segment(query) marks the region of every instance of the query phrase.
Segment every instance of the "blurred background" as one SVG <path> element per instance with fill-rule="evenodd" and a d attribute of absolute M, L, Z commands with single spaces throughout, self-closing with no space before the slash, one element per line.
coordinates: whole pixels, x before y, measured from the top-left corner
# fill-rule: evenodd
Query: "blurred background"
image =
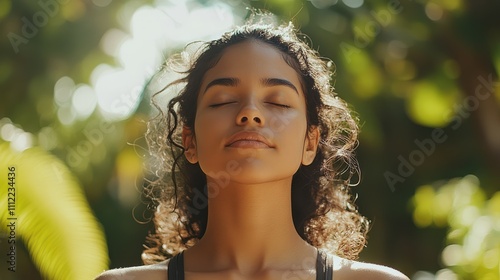
<path fill-rule="evenodd" d="M 152 110 L 143 88 L 166 58 L 194 40 L 211 40 L 245 20 L 251 7 L 269 10 L 281 21 L 293 21 L 307 37 L 313 48 L 334 61 L 336 67 L 335 88 L 339 95 L 350 103 L 359 116 L 362 129 L 357 154 L 362 170 L 361 183 L 354 188 L 360 212 L 373 221 L 367 247 L 359 259 L 394 267 L 414 279 L 500 279 L 500 85 L 497 80 L 500 64 L 500 1 L 482 0 L 262 0 L 152 0 L 124 1 L 102 0 L 0 0 L 0 279 L 91 279 L 104 269 L 140 265 L 145 236 L 152 230 L 151 210 L 142 193 L 145 163 L 148 153 L 143 136 Z M 8 201 L 9 193 L 15 192 L 15 209 Z M 9 228 L 9 218 L 16 218 L 15 232 Z M 12 239 L 16 241 L 14 254 L 11 249 Z"/>

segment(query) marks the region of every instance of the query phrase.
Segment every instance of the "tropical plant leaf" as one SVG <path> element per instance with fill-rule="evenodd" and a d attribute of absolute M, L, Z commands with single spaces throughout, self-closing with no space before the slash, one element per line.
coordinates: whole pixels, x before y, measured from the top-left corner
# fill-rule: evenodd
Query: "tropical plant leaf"
<path fill-rule="evenodd" d="M 1 231 L 6 231 L 8 222 L 16 221 L 16 238 L 21 238 L 26 245 L 33 261 L 45 279 L 92 279 L 108 267 L 108 261 L 107 248 L 103 232 L 100 225 L 95 218 L 79 185 L 68 169 L 59 159 L 40 148 L 31 148 L 21 152 L 17 152 L 11 149 L 8 143 L 0 143 L 0 219 Z M 15 182 L 15 212 L 8 211 L 9 182 Z M 9 167 L 15 167 L 15 181 L 8 179 Z M 9 221 L 8 218 L 17 218 Z"/>

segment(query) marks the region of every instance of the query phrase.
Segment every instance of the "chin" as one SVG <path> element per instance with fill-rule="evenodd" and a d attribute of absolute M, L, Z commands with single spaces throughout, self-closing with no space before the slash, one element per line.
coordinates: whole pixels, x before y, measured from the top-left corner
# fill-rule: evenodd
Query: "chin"
<path fill-rule="evenodd" d="M 277 173 L 275 168 L 267 166 L 247 166 L 242 168 L 240 173 L 238 175 L 231 177 L 231 183 L 250 185 L 264 184 L 268 183 L 281 181 L 285 180 L 289 180 L 291 184 L 291 182 L 294 172 L 284 172 Z"/>
<path fill-rule="evenodd" d="M 264 159 L 260 157 L 245 157 L 241 157 L 237 159 L 233 158 L 215 162 L 206 162 L 200 166 L 202 170 L 208 177 L 212 178 L 215 183 L 221 187 L 227 186 L 227 185 L 232 183 L 241 184 L 260 184 L 279 181 L 292 178 L 299 168 L 299 164 L 293 165 L 292 166 L 291 161 L 273 161 L 268 158 Z"/>

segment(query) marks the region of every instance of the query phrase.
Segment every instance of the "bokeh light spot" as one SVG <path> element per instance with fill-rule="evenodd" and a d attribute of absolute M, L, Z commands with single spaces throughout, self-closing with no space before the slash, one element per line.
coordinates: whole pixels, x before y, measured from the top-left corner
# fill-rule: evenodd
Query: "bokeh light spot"
<path fill-rule="evenodd" d="M 103 51 L 105 53 L 111 56 L 115 56 L 120 47 L 128 36 L 126 33 L 121 30 L 115 28 L 111 28 L 113 29 L 110 29 L 105 33 L 101 39 L 100 43 L 100 47 Z"/>
<path fill-rule="evenodd" d="M 328 8 L 329 7 L 334 5 L 338 3 L 338 0 L 309 0 L 315 8 L 320 9 Z"/>
<path fill-rule="evenodd" d="M 12 123 L 7 123 L 3 125 L 2 125 L 0 129 L 0 135 L 3 140 L 7 141 L 11 141 L 13 138 L 15 134 L 16 128 Z"/>
<path fill-rule="evenodd" d="M 90 86 L 86 85 L 78 85 L 75 90 L 72 99 L 72 104 L 77 114 L 77 118 L 84 119 L 91 115 L 95 108 L 97 103 L 96 96 L 94 90 Z"/>
<path fill-rule="evenodd" d="M 59 108 L 57 114 L 59 122 L 65 125 L 70 125 L 74 122 L 76 118 L 76 114 L 74 111 L 73 107 L 69 106 L 64 106 L 66 107 L 61 107 Z"/>
<path fill-rule="evenodd" d="M 463 253 L 462 246 L 461 246 L 457 244 L 452 244 L 445 247 L 445 248 L 442 252 L 442 257 L 443 263 L 447 266 L 452 266 L 459 265 L 461 262 L 463 257 Z"/>
<path fill-rule="evenodd" d="M 436 274 L 435 280 L 458 280 L 458 278 L 456 274 L 452 271 L 449 269 L 440 269 Z"/>
<path fill-rule="evenodd" d="M 441 19 L 443 15 L 443 10 L 440 6 L 435 3 L 431 2 L 428 2 L 425 7 L 425 12 L 428 18 L 434 21 L 437 21 Z"/>
<path fill-rule="evenodd" d="M 342 0 L 345 5 L 351 8 L 358 8 L 362 6 L 364 2 L 364 0 Z"/>
<path fill-rule="evenodd" d="M 12 139 L 11 146 L 12 149 L 18 152 L 21 152 L 33 146 L 33 136 L 31 133 L 25 132 L 23 130 L 23 132 L 17 135 Z"/>
<path fill-rule="evenodd" d="M 54 99 L 57 105 L 61 106 L 65 106 L 69 105 L 75 85 L 74 81 L 69 77 L 65 76 L 59 79 L 55 84 L 54 89 Z"/>
<path fill-rule="evenodd" d="M 414 86 L 412 93 L 409 97 L 407 105 L 410 117 L 417 123 L 429 127 L 443 127 L 448 124 L 452 117 L 452 114 L 445 114 L 445 112 L 450 112 L 453 107 L 453 103 L 454 99 L 452 99 L 448 96 L 449 92 L 444 92 L 434 84 L 429 82 L 420 82 Z"/>

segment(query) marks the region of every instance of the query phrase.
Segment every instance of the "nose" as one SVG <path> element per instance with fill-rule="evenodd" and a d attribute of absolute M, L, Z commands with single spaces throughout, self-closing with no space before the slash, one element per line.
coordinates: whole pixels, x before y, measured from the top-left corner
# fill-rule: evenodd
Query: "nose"
<path fill-rule="evenodd" d="M 265 124 L 264 121 L 264 117 L 262 113 L 256 105 L 252 104 L 247 104 L 246 106 L 242 108 L 236 117 L 236 121 L 237 125 L 251 125 L 262 126 Z"/>

